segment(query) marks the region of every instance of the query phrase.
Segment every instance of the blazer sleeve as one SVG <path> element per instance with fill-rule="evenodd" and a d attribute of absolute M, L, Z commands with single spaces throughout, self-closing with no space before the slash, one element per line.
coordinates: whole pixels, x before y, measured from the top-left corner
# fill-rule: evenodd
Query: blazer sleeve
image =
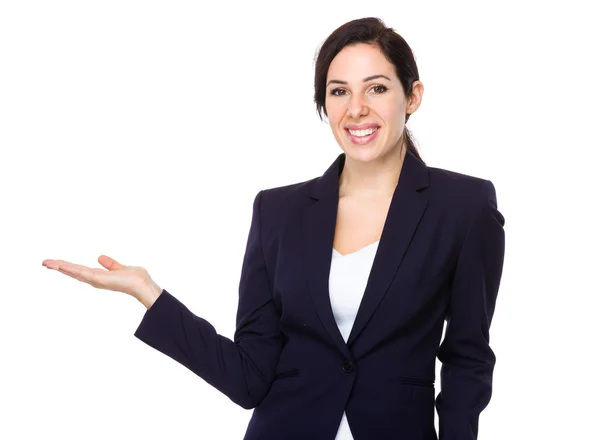
<path fill-rule="evenodd" d="M 227 396 L 238 405 L 249 410 L 257 406 L 267 393 L 273 380 L 282 346 L 282 338 L 279 325 L 279 314 L 273 302 L 272 292 L 261 241 L 261 198 L 263 190 L 255 197 L 251 224 L 241 272 L 235 334 L 233 340 L 219 334 L 207 320 L 197 316 L 167 291 L 163 290 L 157 299 L 147 311 L 134 334 L 137 338 L 183 365 Z M 206 292 L 218 296 L 221 292 Z"/>
<path fill-rule="evenodd" d="M 496 357 L 489 344 L 489 332 L 502 273 L 505 248 L 504 217 L 497 209 L 496 192 L 491 181 L 486 180 L 483 199 L 465 236 L 452 279 L 445 337 L 439 348 L 437 356 L 441 362 L 441 390 L 436 399 L 435 404 L 439 419 L 440 440 L 477 440 L 479 414 L 490 402 L 492 391 L 492 378 Z"/>

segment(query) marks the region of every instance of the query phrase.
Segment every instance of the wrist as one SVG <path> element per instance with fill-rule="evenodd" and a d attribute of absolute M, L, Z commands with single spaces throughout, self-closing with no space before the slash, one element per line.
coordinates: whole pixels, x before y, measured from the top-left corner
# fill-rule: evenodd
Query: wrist
<path fill-rule="evenodd" d="M 140 291 L 136 299 L 139 301 L 148 309 L 151 307 L 158 298 L 162 292 L 162 288 L 153 281 L 148 284 L 142 289 Z"/>

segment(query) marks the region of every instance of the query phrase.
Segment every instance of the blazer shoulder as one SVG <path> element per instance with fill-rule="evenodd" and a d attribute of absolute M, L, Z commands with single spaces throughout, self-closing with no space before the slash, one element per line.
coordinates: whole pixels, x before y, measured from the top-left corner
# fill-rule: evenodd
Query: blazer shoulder
<path fill-rule="evenodd" d="M 432 190 L 432 195 L 440 204 L 444 205 L 452 212 L 460 212 L 469 217 L 473 215 L 485 206 L 490 204 L 497 209 L 496 189 L 491 180 L 446 169 L 434 167 L 428 167 L 430 178 L 430 186 Z"/>
<path fill-rule="evenodd" d="M 290 208 L 296 205 L 305 203 L 310 193 L 311 186 L 322 176 L 319 176 L 303 181 L 275 187 L 266 188 L 261 191 L 263 193 L 263 197 L 267 206 L 274 206 L 278 208 Z"/>
<path fill-rule="evenodd" d="M 449 186 L 451 190 L 457 191 L 458 190 L 465 190 L 469 191 L 489 185 L 492 182 L 482 177 L 478 177 L 442 168 L 427 166 L 432 184 L 435 184 L 443 186 Z"/>
<path fill-rule="evenodd" d="M 285 222 L 288 217 L 294 215 L 306 205 L 310 199 L 308 197 L 311 184 L 316 181 L 319 177 L 315 177 L 308 180 L 275 187 L 265 188 L 260 191 L 261 197 L 261 210 L 263 221 L 267 222 L 271 227 L 275 226 L 281 222 Z"/>

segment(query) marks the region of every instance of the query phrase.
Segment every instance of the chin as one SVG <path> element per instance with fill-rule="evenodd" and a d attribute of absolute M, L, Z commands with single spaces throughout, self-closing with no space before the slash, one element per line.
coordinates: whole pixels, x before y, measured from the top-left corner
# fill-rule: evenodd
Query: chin
<path fill-rule="evenodd" d="M 382 157 L 382 152 L 377 149 L 367 147 L 353 146 L 344 150 L 346 156 L 357 162 L 369 162 L 377 160 Z"/>

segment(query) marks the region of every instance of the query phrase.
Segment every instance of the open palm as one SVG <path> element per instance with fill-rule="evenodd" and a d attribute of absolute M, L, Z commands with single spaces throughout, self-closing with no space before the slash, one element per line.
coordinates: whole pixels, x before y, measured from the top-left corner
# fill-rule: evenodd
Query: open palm
<path fill-rule="evenodd" d="M 62 260 L 55 260 L 47 259 L 41 263 L 48 268 L 56 270 L 73 278 L 91 285 L 96 288 L 122 292 L 139 299 L 142 291 L 152 284 L 156 285 L 145 268 L 137 266 L 126 266 L 119 263 L 115 260 L 105 255 L 101 255 L 97 261 L 106 269 L 96 268 L 89 268 L 85 266 L 72 263 Z"/>

